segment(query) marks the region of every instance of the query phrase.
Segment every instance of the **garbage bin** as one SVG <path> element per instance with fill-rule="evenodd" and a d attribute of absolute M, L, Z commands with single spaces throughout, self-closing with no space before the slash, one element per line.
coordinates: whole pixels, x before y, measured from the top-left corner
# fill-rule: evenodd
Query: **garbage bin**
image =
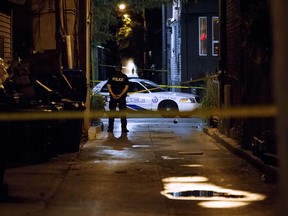
<path fill-rule="evenodd" d="M 69 99 L 76 101 L 85 101 L 86 99 L 87 88 L 86 85 L 86 77 L 85 73 L 81 70 L 73 69 L 63 69 L 63 73 L 68 80 L 71 85 L 73 89 L 73 96 L 70 98 Z"/>
<path fill-rule="evenodd" d="M 82 134 L 82 121 L 80 120 L 59 120 L 57 128 L 57 147 L 58 151 L 57 151 L 59 154 L 70 153 L 79 151 L 80 146 L 80 142 Z"/>
<path fill-rule="evenodd" d="M 4 180 L 5 173 L 8 156 L 9 150 L 9 144 L 8 142 L 10 137 L 10 133 L 11 123 L 8 121 L 0 121 L 0 201 L 5 201 L 8 197 L 8 190 Z M 11 106 L 13 103 L 13 96 L 10 97 L 3 88 L 0 88 L 0 115 L 1 113 L 10 112 L 11 110 Z"/>
<path fill-rule="evenodd" d="M 1 123 L 0 121 L 0 135 L 1 139 L 0 146 L 0 201 L 3 201 L 7 199 L 8 193 L 6 184 L 4 182 L 4 176 L 6 168 L 7 159 L 8 155 L 8 141 L 10 130 L 10 126 L 9 122 L 2 121 Z"/>
<path fill-rule="evenodd" d="M 63 69 L 62 74 L 57 74 L 51 78 L 51 74 L 46 74 L 44 77 L 43 73 L 38 72 L 38 79 L 45 84 L 50 87 L 53 91 L 47 92 L 42 87 L 42 90 L 38 88 L 37 91 L 38 98 L 47 103 L 50 101 L 52 101 L 62 107 L 58 112 L 65 111 L 78 111 L 83 112 L 85 108 L 84 102 L 86 99 L 86 79 L 84 71 L 73 69 Z M 83 119 L 62 119 L 57 121 L 55 125 L 56 151 L 59 154 L 74 152 L 78 151 L 80 146 L 80 140 L 82 135 L 82 131 Z M 51 96 L 56 94 L 60 97 L 56 98 Z M 46 96 L 50 94 L 50 97 Z"/>
<path fill-rule="evenodd" d="M 82 133 L 83 122 L 83 118 L 81 119 L 62 119 L 58 121 L 56 132 L 57 134 L 57 139 L 58 153 L 62 154 L 64 153 L 68 153 L 75 152 L 79 151 L 80 144 Z M 70 100 L 64 102 L 63 109 L 65 111 L 77 111 L 82 112 L 84 117 L 84 113 L 85 105 L 80 101 L 68 101 Z"/>
<path fill-rule="evenodd" d="M 11 127 L 11 131 L 15 134 L 11 139 L 11 162 L 15 163 L 19 163 L 32 164 L 44 162 L 50 158 L 56 155 L 54 150 L 55 146 L 55 121 L 51 120 L 45 120 L 23 121 L 17 121 L 13 123 Z M 42 111 L 31 109 L 32 110 L 23 109 L 19 109 L 16 111 L 25 113 L 40 112 L 49 112 L 49 110 L 42 110 Z"/>

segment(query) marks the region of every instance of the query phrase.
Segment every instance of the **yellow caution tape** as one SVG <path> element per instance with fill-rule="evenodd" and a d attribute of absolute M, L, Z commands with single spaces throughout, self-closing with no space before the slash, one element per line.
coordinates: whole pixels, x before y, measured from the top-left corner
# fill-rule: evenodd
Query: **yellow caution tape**
<path fill-rule="evenodd" d="M 185 112 L 181 113 L 181 117 L 197 117 L 206 118 L 212 116 L 217 116 L 220 118 L 239 118 L 262 117 L 275 117 L 277 114 L 277 107 L 273 105 L 269 105 L 271 106 L 236 107 L 216 109 L 199 109 L 189 112 Z M 0 121 L 17 121 L 48 120 L 79 119 L 84 119 L 84 111 L 59 111 L 61 112 L 53 111 L 32 111 L 30 112 L 22 112 L 4 113 L 0 113 Z M 126 113 L 127 118 L 157 118 L 162 117 L 161 112 L 145 111 L 128 111 L 128 109 Z M 111 111 L 105 111 L 101 112 L 97 111 L 91 111 L 89 112 L 85 111 L 85 117 L 92 119 L 95 118 L 106 118 L 110 116 L 118 118 L 122 113 L 119 111 L 109 112 Z M 178 112 L 168 112 L 171 117 L 178 115 Z"/>
<path fill-rule="evenodd" d="M 204 78 L 201 78 L 193 80 L 185 81 L 186 82 L 181 82 L 181 85 L 187 85 L 194 82 L 205 81 L 205 80 L 218 78 L 218 75 L 210 75 L 212 76 L 208 76 Z"/>

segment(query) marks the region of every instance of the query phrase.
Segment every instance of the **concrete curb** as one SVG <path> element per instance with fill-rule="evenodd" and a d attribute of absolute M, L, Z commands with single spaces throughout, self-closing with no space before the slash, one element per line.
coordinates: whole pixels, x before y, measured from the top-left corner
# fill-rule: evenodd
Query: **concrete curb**
<path fill-rule="evenodd" d="M 91 125 L 89 128 L 88 133 L 88 140 L 94 140 L 99 138 L 100 132 L 102 132 L 104 128 L 103 122 L 99 122 L 95 125 Z"/>
<path fill-rule="evenodd" d="M 251 151 L 245 150 L 233 139 L 226 136 L 220 133 L 216 128 L 212 128 L 204 127 L 202 131 L 214 139 L 221 144 L 231 152 L 236 155 L 244 159 L 261 172 L 263 173 L 262 179 L 266 182 L 273 182 L 277 181 L 278 172 L 278 168 L 270 165 L 265 164 L 261 159 L 255 156 Z"/>

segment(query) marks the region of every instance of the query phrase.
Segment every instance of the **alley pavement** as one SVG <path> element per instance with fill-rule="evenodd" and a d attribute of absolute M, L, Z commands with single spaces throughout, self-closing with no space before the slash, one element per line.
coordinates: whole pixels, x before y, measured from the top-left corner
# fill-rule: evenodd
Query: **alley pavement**
<path fill-rule="evenodd" d="M 188 215 L 252 215 L 275 215 L 276 191 L 276 183 L 268 181 L 262 176 L 272 175 L 276 169 L 259 164 L 254 167 L 250 154 L 235 154 L 234 150 L 241 152 L 235 144 L 228 146 L 230 141 L 219 135 L 215 129 L 205 129 L 203 134 L 203 128 L 197 119 L 179 119 L 178 124 L 174 124 L 172 120 L 154 118 L 147 121 L 142 121 L 138 119 L 128 119 L 128 127 L 130 132 L 122 134 L 119 126 L 115 128 L 114 133 L 108 133 L 106 127 L 97 136 L 95 140 L 87 140 L 81 147 L 79 152 L 59 155 L 44 163 L 11 167 L 6 170 L 5 180 L 9 188 L 9 198 L 6 202 L 0 203 L 0 216 L 80 216 L 92 216 L 96 215 L 109 216 L 179 215 L 183 216 Z"/>

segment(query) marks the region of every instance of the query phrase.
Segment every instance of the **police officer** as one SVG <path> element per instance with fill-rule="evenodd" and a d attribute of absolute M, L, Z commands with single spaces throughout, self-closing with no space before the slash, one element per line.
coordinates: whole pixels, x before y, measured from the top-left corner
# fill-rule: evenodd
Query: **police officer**
<path fill-rule="evenodd" d="M 124 74 L 122 72 L 122 66 L 121 61 L 117 61 L 116 65 L 115 66 L 115 71 L 112 76 L 110 76 L 107 83 L 107 87 L 110 94 L 110 96 L 109 107 L 110 111 L 115 111 L 117 106 L 118 105 L 120 112 L 121 124 L 122 132 L 126 133 L 130 131 L 127 128 L 126 110 L 126 99 L 127 93 L 129 86 L 128 77 Z M 109 119 L 108 132 L 113 132 L 114 126 L 114 118 L 115 113 L 111 115 L 113 116 L 109 116 Z"/>

